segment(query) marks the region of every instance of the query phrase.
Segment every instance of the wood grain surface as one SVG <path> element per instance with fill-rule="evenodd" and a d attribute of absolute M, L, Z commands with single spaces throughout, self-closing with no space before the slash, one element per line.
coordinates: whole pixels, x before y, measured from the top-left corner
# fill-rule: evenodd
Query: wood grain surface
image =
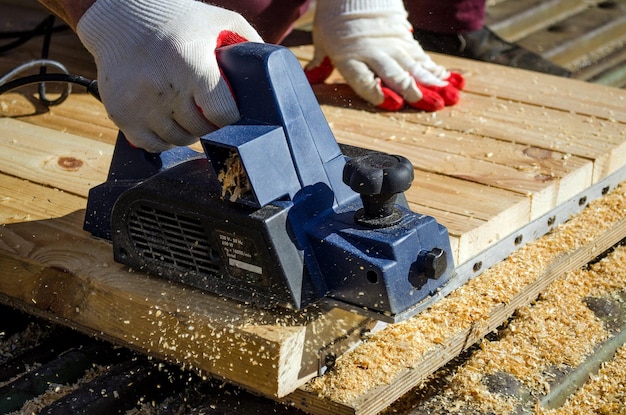
<path fill-rule="evenodd" d="M 126 269 L 113 261 L 110 244 L 92 238 L 81 229 L 88 189 L 105 180 L 117 131 L 100 103 L 79 88 L 61 106 L 46 108 L 34 100 L 34 89 L 28 88 L 0 96 L 0 274 L 0 300 L 101 337 L 226 379 L 268 396 L 285 397 L 316 374 L 309 369 L 323 347 L 363 323 L 362 318 L 336 310 L 312 312 L 307 319 L 300 315 L 258 310 Z M 624 166 L 626 162 L 626 91 L 525 71 L 433 54 L 436 61 L 463 73 L 468 82 L 459 104 L 431 114 L 408 109 L 397 113 L 378 112 L 353 94 L 338 74 L 314 89 L 337 141 L 407 156 L 414 164 L 416 180 L 406 195 L 413 210 L 433 216 L 449 230 L 456 263 L 460 264 Z M 485 333 L 519 305 L 530 300 L 535 291 L 529 290 L 518 299 L 490 310 L 494 320 L 484 326 L 463 327 L 426 354 L 429 360 L 409 363 L 424 369 L 399 371 L 386 386 L 378 385 L 345 402 L 300 388 L 286 399 L 302 402 L 306 410 L 317 413 L 375 413 L 436 368 Z M 63 32 L 54 36 L 51 58 L 64 62 L 72 72 L 95 78 L 94 62 L 71 32 Z M 38 10 L 1 3 L 0 15 L 13 17 L 2 25 L 27 28 L 46 14 Z M 0 55 L 0 73 L 39 55 L 40 39 L 34 39 L 12 53 Z M 304 63 L 313 55 L 311 46 L 291 48 Z"/>

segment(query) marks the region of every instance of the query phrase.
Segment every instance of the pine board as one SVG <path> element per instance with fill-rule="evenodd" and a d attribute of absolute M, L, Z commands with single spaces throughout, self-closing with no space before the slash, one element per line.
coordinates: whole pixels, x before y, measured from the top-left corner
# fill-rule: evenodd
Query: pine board
<path fill-rule="evenodd" d="M 415 164 L 417 180 L 407 194 L 409 202 L 415 210 L 432 215 L 449 228 L 458 265 L 521 227 L 552 209 L 623 166 L 626 156 L 626 93 L 622 90 L 527 71 L 433 54 L 435 60 L 450 68 L 456 68 L 466 76 L 468 86 L 459 105 L 434 114 L 406 111 L 402 113 L 373 112 L 359 101 L 337 74 L 328 83 L 314 88 L 338 141 L 388 152 L 396 151 L 408 157 Z M 311 58 L 312 48 L 306 46 L 292 49 L 303 62 Z M 486 194 L 492 199 L 490 208 L 501 210 L 483 215 L 486 203 L 481 197 Z"/>
<path fill-rule="evenodd" d="M 263 314 L 272 325 L 249 325 L 262 314 L 137 273 L 130 273 L 112 262 L 109 244 L 89 238 L 80 228 L 87 189 L 105 179 L 116 131 L 98 102 L 78 90 L 65 104 L 47 111 L 19 93 L 0 97 L 0 147 L 1 195 L 0 199 L 2 274 L 16 275 L 22 282 L 3 279 L 2 300 L 100 336 L 211 373 L 270 396 L 282 396 L 301 385 L 312 373 L 300 374 L 289 358 L 309 353 L 317 357 L 319 343 L 306 352 L 301 348 L 307 333 L 317 330 L 291 316 L 275 325 L 275 315 Z M 616 89 L 455 58 L 433 55 L 440 63 L 463 72 L 469 83 L 459 105 L 432 115 L 409 110 L 399 113 L 378 113 L 362 103 L 335 75 L 331 84 L 314 88 L 337 139 L 341 142 L 408 155 L 416 166 L 416 182 L 406 194 L 413 209 L 432 215 L 449 228 L 457 264 L 464 261 L 625 165 L 626 92 Z M 481 333 L 460 332 L 444 351 L 425 364 L 426 372 L 401 375 L 397 384 L 405 387 L 441 364 Z M 80 74 L 93 74 L 93 66 L 83 50 L 60 49 L 57 57 L 70 60 Z M 329 339 L 357 324 L 344 315 L 320 320 L 339 322 Z M 0 72 L 17 64 L 31 52 L 0 57 Z M 196 336 L 188 330 L 190 321 L 202 321 L 207 331 Z M 386 404 L 397 395 L 386 389 L 374 396 Z M 311 47 L 292 49 L 304 62 L 311 57 Z M 334 408 L 363 411 L 364 403 L 353 406 L 332 402 Z M 327 408 L 326 401 L 318 402 L 307 393 L 307 405 Z M 154 328 L 166 317 L 165 327 L 173 330 L 159 330 L 159 343 Z M 67 45 L 77 45 L 74 36 L 63 33 Z M 259 349 L 272 350 L 259 363 Z M 220 341 L 211 335 L 217 332 L 228 339 Z"/>
<path fill-rule="evenodd" d="M 339 310 L 310 310 L 311 315 L 259 310 L 137 273 L 130 273 L 123 265 L 113 263 L 110 244 L 89 237 L 82 229 L 86 191 L 106 174 L 106 166 L 99 166 L 97 161 L 109 159 L 113 146 L 8 119 L 0 119 L 0 130 L 12 138 L 3 141 L 2 165 L 4 174 L 0 174 L 0 222 L 0 275 L 0 298 L 14 305 L 123 345 L 180 363 L 201 372 L 224 378 L 258 392 L 275 397 L 283 396 L 317 374 L 320 351 L 366 322 L 366 318 Z"/>

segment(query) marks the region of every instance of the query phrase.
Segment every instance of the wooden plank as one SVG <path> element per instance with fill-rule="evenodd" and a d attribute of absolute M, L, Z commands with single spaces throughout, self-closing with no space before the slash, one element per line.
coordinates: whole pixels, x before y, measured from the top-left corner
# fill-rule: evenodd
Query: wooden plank
<path fill-rule="evenodd" d="M 0 174 L 3 179 L 0 183 L 0 225 L 0 233 L 8 224 L 28 222 L 44 219 L 49 219 L 64 215 L 85 208 L 85 199 L 64 191 L 46 186 L 41 186 L 20 178 L 10 178 L 4 174 Z M 0 245 L 5 248 L 18 249 L 17 244 L 23 249 L 29 250 L 32 244 L 28 240 L 37 238 L 37 231 L 33 236 L 18 243 L 9 243 L 7 239 L 0 238 Z"/>
<path fill-rule="evenodd" d="M 461 99 L 461 106 L 469 93 L 494 98 L 505 105 L 511 102 L 519 102 L 543 108 L 555 109 L 565 113 L 591 116 L 607 120 L 626 123 L 626 91 L 618 89 L 555 76 L 471 60 L 461 59 L 451 56 L 434 53 L 429 53 L 436 62 L 452 70 L 457 70 L 464 74 L 466 81 L 466 87 Z M 362 109 L 374 112 L 352 93 L 341 85 L 345 83 L 336 71 L 327 82 L 333 86 L 318 86 L 314 88 L 322 105 L 339 106 L 356 109 Z M 313 49 L 309 45 L 290 48 L 302 62 L 307 62 L 312 58 Z M 457 105 L 442 112 L 435 113 L 437 117 L 449 111 L 456 110 L 461 107 Z M 469 130 L 477 120 L 466 120 Z M 404 112 L 414 113 L 414 111 L 406 110 Z"/>
<path fill-rule="evenodd" d="M 574 76 L 576 79 L 580 79 L 604 85 L 622 88 L 626 86 L 626 63 L 626 48 L 623 48 L 597 61 L 594 65 L 588 66 L 578 71 Z"/>
<path fill-rule="evenodd" d="M 506 0 L 494 5 L 490 3 L 487 9 L 486 24 L 494 31 L 507 40 L 514 42 L 532 33 L 550 26 L 593 5 L 594 1 L 582 0 L 516 0 Z"/>
<path fill-rule="evenodd" d="M 502 65 L 488 64 L 476 61 L 466 60 L 462 61 L 453 57 L 432 53 L 433 58 L 439 63 L 451 69 L 457 69 L 463 72 L 467 79 L 466 94 L 470 93 L 498 98 L 505 104 L 510 101 L 527 103 L 533 105 L 582 115 L 593 116 L 603 119 L 626 123 L 626 90 L 592 84 L 581 81 L 511 68 Z"/>
<path fill-rule="evenodd" d="M 514 253 L 506 260 L 487 271 L 426 311 L 404 323 L 391 326 L 370 338 L 368 342 L 341 357 L 334 371 L 313 381 L 290 396 L 290 402 L 312 414 L 325 414 L 323 402 L 332 401 L 335 414 L 377 414 L 465 349 L 507 320 L 518 307 L 528 304 L 553 281 L 565 273 L 579 268 L 626 236 L 626 187 L 622 185 L 604 199 L 596 201 L 565 225 Z"/>
<path fill-rule="evenodd" d="M 558 64 L 567 65 L 574 78 L 616 87 L 623 87 L 626 82 L 622 82 L 621 69 L 626 61 L 621 55 L 624 50 L 624 34 L 620 29 L 625 11 L 623 3 L 610 1 L 552 0 L 545 1 L 527 0 L 490 1 L 487 8 L 486 25 L 506 40 L 512 42 L 522 42 L 523 46 Z M 589 23 L 595 19 L 589 15 L 597 12 L 589 9 L 607 10 L 605 22 L 595 30 L 589 30 Z M 558 61 L 554 55 L 559 48 L 561 53 L 565 50 L 577 59 L 569 61 Z M 608 76 L 604 77 L 591 76 L 605 71 Z"/>
<path fill-rule="evenodd" d="M 342 310 L 308 310 L 308 314 L 261 310 L 136 272 L 129 272 L 126 267 L 113 261 L 110 244 L 91 238 L 82 230 L 84 198 L 0 174 L 1 208 L 0 251 L 0 298 L 4 302 L 94 335 L 182 365 L 200 372 L 223 378 L 274 398 L 283 396 L 316 375 L 321 351 L 337 339 L 347 335 L 367 321 L 364 317 Z"/>
<path fill-rule="evenodd" d="M 520 45 L 540 53 L 546 58 L 560 65 L 573 70 L 586 66 L 589 61 L 593 61 L 609 54 L 613 51 L 622 48 L 626 40 L 626 0 L 615 0 L 610 2 L 600 2 L 597 7 L 589 8 L 544 30 L 537 31 L 518 41 Z"/>
<path fill-rule="evenodd" d="M 475 149 L 474 153 L 483 154 L 483 158 L 495 162 L 498 158 L 498 151 L 504 151 L 506 155 L 500 155 L 499 163 L 514 165 L 521 169 L 532 169 L 538 159 L 549 160 L 568 164 L 572 157 L 593 160 L 592 184 L 618 169 L 626 158 L 626 129 L 623 123 L 595 116 L 582 116 L 571 112 L 513 101 L 505 101 L 492 96 L 465 94 L 464 98 L 465 104 L 447 112 L 438 113 L 436 117 L 420 114 L 414 122 L 437 128 L 438 135 L 447 134 L 459 139 L 465 137 L 458 132 L 472 135 L 476 137 L 469 148 Z M 518 159 L 507 161 L 506 158 L 511 140 L 514 144 L 511 148 L 520 152 Z M 559 174 L 548 166 L 543 166 L 548 175 Z M 467 119 L 478 120 L 468 125 Z M 474 143 L 484 141 L 482 146 Z M 495 140 L 484 139 L 486 136 Z"/>
<path fill-rule="evenodd" d="M 524 195 L 497 188 L 416 169 L 414 185 L 406 194 L 413 211 L 436 217 L 440 223 L 447 227 L 451 235 L 452 246 L 457 264 L 463 263 L 471 257 L 492 245 L 503 237 L 519 229 L 519 223 L 527 223 L 530 217 L 530 209 L 531 199 Z"/>
<path fill-rule="evenodd" d="M 0 96 L 0 115 L 4 118 L 11 118 L 52 130 L 70 133 L 75 135 L 113 144 L 119 130 L 108 118 L 102 104 L 94 98 L 75 88 L 69 98 L 61 105 L 47 108 L 36 101 L 36 87 L 28 87 L 17 93 L 10 93 Z"/>
<path fill-rule="evenodd" d="M 339 141 L 387 152 L 391 147 L 411 160 L 416 168 L 527 195 L 532 193 L 531 217 L 535 218 L 543 214 L 560 202 L 568 199 L 591 185 L 592 163 L 588 160 L 580 159 L 574 156 L 568 157 L 563 153 L 559 154 L 558 150 L 544 151 L 539 148 L 534 149 L 511 142 L 514 137 L 508 136 L 509 142 L 452 130 L 442 130 L 437 127 L 424 129 L 415 114 L 395 114 L 391 117 L 377 114 L 369 115 L 367 119 L 374 122 L 363 123 L 363 115 L 356 112 L 335 108 L 331 118 Z M 470 97 L 466 105 L 460 108 L 467 111 L 465 119 L 478 118 L 485 109 L 472 104 Z M 446 114 L 453 117 L 457 110 L 453 110 Z M 382 121 L 376 122 L 377 117 Z"/>
<path fill-rule="evenodd" d="M 113 150 L 113 146 L 95 141 L 71 134 L 64 133 L 14 120 L 9 118 L 1 118 L 0 123 L 0 147 L 4 148 L 0 156 L 0 171 L 12 175 L 61 189 L 65 191 L 86 197 L 90 188 L 105 181 Z"/>

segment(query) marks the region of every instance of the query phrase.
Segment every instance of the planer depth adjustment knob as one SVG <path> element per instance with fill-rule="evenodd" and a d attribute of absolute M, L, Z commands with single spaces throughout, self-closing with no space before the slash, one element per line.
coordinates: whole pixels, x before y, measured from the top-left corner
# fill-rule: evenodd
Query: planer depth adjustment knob
<path fill-rule="evenodd" d="M 402 211 L 396 207 L 396 201 L 399 194 L 409 189 L 414 178 L 413 165 L 408 159 L 402 156 L 382 153 L 371 153 L 353 158 L 347 161 L 343 173 L 343 181 L 354 191 L 360 195 L 364 207 L 355 213 L 355 221 L 360 225 L 372 228 L 382 228 L 392 226 L 400 222 L 402 218 Z"/>

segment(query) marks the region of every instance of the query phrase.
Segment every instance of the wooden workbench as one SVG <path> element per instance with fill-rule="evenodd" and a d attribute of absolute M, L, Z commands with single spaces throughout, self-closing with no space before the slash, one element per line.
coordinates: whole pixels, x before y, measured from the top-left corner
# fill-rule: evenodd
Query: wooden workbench
<path fill-rule="evenodd" d="M 260 393 L 284 398 L 314 376 L 320 349 L 364 322 L 353 315 L 337 311 L 316 313 L 315 318 L 304 319 L 296 315 L 284 316 L 251 308 L 125 269 L 113 261 L 109 243 L 92 239 L 81 229 L 87 192 L 106 177 L 117 129 L 108 119 L 101 104 L 78 88 L 64 104 L 48 109 L 33 102 L 31 89 L 0 96 L 0 276 L 0 300 L 103 338 L 222 377 Z M 339 142 L 405 155 L 414 163 L 416 180 L 406 196 L 414 210 L 433 216 L 449 229 L 456 263 L 462 264 L 611 175 L 626 165 L 626 91 L 450 57 L 433 55 L 437 61 L 464 74 L 468 84 L 458 105 L 433 114 L 409 110 L 397 113 L 381 113 L 364 104 L 337 77 L 314 89 L 331 127 Z M 387 389 L 376 388 L 376 405 L 359 395 L 349 402 L 337 402 L 301 388 L 285 399 L 302 403 L 311 412 L 374 413 L 498 324 L 536 293 L 536 288 L 518 299 L 485 326 L 462 328 L 446 343 L 448 356 L 442 358 L 439 348 L 428 369 L 403 375 L 403 381 L 389 381 Z M 53 40 L 51 58 L 64 62 L 71 72 L 94 78 L 94 64 L 72 33 L 59 33 Z M 38 55 L 36 40 L 8 55 L 0 56 L 0 73 Z M 40 20 L 37 13 L 12 7 L 11 11 L 27 27 Z M 606 237 L 599 246 L 610 245 L 625 236 L 619 224 L 617 233 Z M 296 47 L 292 49 L 304 62 L 311 56 L 311 47 Z"/>

